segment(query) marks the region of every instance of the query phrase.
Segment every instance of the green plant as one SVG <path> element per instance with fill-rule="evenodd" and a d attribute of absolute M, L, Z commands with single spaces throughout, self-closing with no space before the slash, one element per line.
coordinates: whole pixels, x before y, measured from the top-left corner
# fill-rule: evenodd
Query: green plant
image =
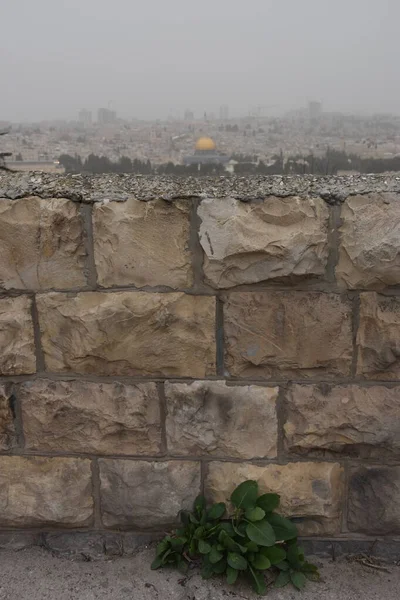
<path fill-rule="evenodd" d="M 316 581 L 319 577 L 318 568 L 305 560 L 303 549 L 297 543 L 297 529 L 294 523 L 275 512 L 279 505 L 280 499 L 279 495 L 270 493 L 259 495 L 258 485 L 256 481 L 249 480 L 242 483 L 234 490 L 230 499 L 234 509 L 230 515 L 226 516 L 226 504 L 217 503 L 208 508 L 203 496 L 196 497 L 193 512 L 182 511 L 180 515 L 182 526 L 171 535 L 167 536 L 157 545 L 156 556 L 152 564 L 152 569 L 167 566 L 177 567 L 181 572 L 186 572 L 189 564 L 199 562 L 203 579 L 208 579 L 215 575 L 225 574 L 228 584 L 234 584 L 240 576 L 245 576 L 250 580 L 255 591 L 259 594 L 264 594 L 267 588 L 265 572 L 269 570 L 276 587 L 283 587 L 290 583 L 300 591 L 308 579 Z"/>

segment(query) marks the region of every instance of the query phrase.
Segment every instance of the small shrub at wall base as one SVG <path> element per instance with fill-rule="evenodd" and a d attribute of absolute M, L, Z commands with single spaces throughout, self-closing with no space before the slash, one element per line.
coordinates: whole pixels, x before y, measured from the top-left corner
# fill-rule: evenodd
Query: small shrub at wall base
<path fill-rule="evenodd" d="M 208 579 L 216 575 L 225 575 L 227 582 L 232 585 L 240 578 L 247 578 L 257 593 L 261 595 L 265 593 L 268 585 L 274 582 L 276 587 L 283 587 L 290 584 L 301 591 L 307 580 L 319 580 L 319 574 L 316 566 L 306 561 L 302 550 L 297 543 L 297 528 L 291 521 L 275 512 L 279 505 L 280 499 L 279 495 L 270 493 L 259 495 L 258 485 L 256 481 L 249 480 L 240 484 L 233 492 L 230 499 L 233 507 L 232 514 L 228 515 L 226 505 L 218 502 L 207 508 L 204 496 L 197 497 L 192 512 L 181 511 L 182 527 L 166 537 L 157 545 L 156 556 L 152 564 L 152 570 L 167 566 L 176 568 L 185 573 L 189 567 L 199 565 L 203 579 Z"/>

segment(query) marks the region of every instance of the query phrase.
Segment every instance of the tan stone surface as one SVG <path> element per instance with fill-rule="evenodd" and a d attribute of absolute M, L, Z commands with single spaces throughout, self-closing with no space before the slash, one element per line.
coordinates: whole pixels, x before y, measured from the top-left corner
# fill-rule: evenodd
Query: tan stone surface
<path fill-rule="evenodd" d="M 361 465 L 351 469 L 349 479 L 348 524 L 349 531 L 371 535 L 377 535 L 400 536 L 400 466 L 366 465 Z"/>
<path fill-rule="evenodd" d="M 0 527 L 37 527 L 42 526 L 81 527 L 91 524 L 93 508 L 90 460 L 63 458 L 33 457 L 28 458 L 17 456 L 0 456 Z"/>
<path fill-rule="evenodd" d="M 276 402 L 279 388 L 269 388 L 257 386 L 227 386 L 224 381 L 198 381 L 190 384 L 172 383 L 166 382 L 165 389 L 167 404 L 167 415 L 166 424 L 168 450 L 174 455 L 207 455 L 247 459 L 264 457 L 275 458 L 277 451 L 277 427 Z"/>
<path fill-rule="evenodd" d="M 350 301 L 338 295 L 313 292 L 278 292 L 269 291 L 257 293 L 247 292 L 234 293 L 227 297 L 224 308 L 225 346 L 226 367 L 231 375 L 236 376 L 269 378 L 274 377 L 302 378 L 344 376 L 349 376 L 352 357 L 351 306 Z"/>
<path fill-rule="evenodd" d="M 80 287 L 86 285 L 84 274 L 84 262 L 85 254 L 82 223 L 78 204 L 65 199 L 41 199 L 34 196 L 17 200 L 0 199 L 0 287 L 7 289 L 13 288 L 22 289 L 39 289 Z"/>
<path fill-rule="evenodd" d="M 384 296 L 372 292 L 361 294 L 360 320 L 357 338 L 358 355 L 357 360 L 357 373 L 369 379 L 387 380 L 400 379 L 400 298 Z"/>
<path fill-rule="evenodd" d="M 12 390 L 10 385 L 6 384 L 0 384 L 0 450 L 10 450 L 16 443 L 16 434 L 14 424 L 13 416 L 10 404 L 10 400 L 12 395 Z"/>
<path fill-rule="evenodd" d="M 159 399 L 155 383 L 139 383 L 135 385 L 126 385 L 118 382 L 109 384 L 78 381 L 62 381 L 36 380 L 22 384 L 18 394 L 21 400 L 25 447 L 30 450 L 36 450 L 62 452 L 139 455 L 144 454 L 159 454 L 161 447 L 161 433 Z"/>
<path fill-rule="evenodd" d="M 124 285 L 133 285 L 137 287 L 162 285 L 174 288 L 185 288 L 190 286 L 192 281 L 191 254 L 189 250 L 189 203 L 184 201 L 167 202 L 162 200 L 143 202 L 131 198 L 125 203 L 94 204 L 93 210 L 94 242 L 95 259 L 99 284 L 105 287 Z"/>
<path fill-rule="evenodd" d="M 390 388 L 380 386 L 362 387 L 355 385 L 332 386 L 325 384 L 319 385 L 294 385 L 289 389 L 285 403 L 287 418 L 284 426 L 286 445 L 289 451 L 300 453 L 315 453 L 327 451 L 340 452 L 366 457 L 388 455 L 400 455 L 400 387 Z"/>
<path fill-rule="evenodd" d="M 195 498 L 200 492 L 200 464 L 195 462 L 181 461 L 159 462 L 102 459 L 99 461 L 101 484 L 101 503 L 103 523 L 107 527 L 137 527 L 141 529 L 167 525 L 176 521 L 180 509 L 191 509 Z"/>
<path fill-rule="evenodd" d="M 327 236 L 329 211 L 323 200 L 310 198 L 304 199 L 297 197 L 278 198 L 272 196 L 259 203 L 246 203 L 230 198 L 216 198 L 203 200 L 198 209 L 198 213 L 202 221 L 200 228 L 200 241 L 205 253 L 204 270 L 208 282 L 215 287 L 228 288 L 237 285 L 254 283 L 277 278 L 317 276 L 323 275 L 328 257 Z"/>
<path fill-rule="evenodd" d="M 369 288 L 379 289 L 389 285 L 395 285 L 400 283 L 400 204 L 397 194 L 389 193 L 352 196 L 348 198 L 342 207 L 341 212 L 342 225 L 340 229 L 341 240 L 338 265 L 336 269 L 336 274 L 339 282 L 343 287 L 364 289 Z"/>
<path fill-rule="evenodd" d="M 295 517 L 301 534 L 308 535 L 334 534 L 340 531 L 340 524 L 341 504 L 343 493 L 343 475 L 341 465 L 334 463 L 319 463 L 305 462 L 291 463 L 284 465 L 274 465 L 258 466 L 241 463 L 215 462 L 209 464 L 209 470 L 205 486 L 207 495 L 214 501 L 228 501 L 234 488 L 243 481 L 252 479 L 258 482 L 261 493 L 273 492 L 281 495 L 280 513 Z"/>
<path fill-rule="evenodd" d="M 0 298 L 0 375 L 17 375 L 34 373 L 36 370 L 36 363 L 34 343 L 33 325 L 31 314 L 31 301 L 26 295 L 14 298 Z"/>
<path fill-rule="evenodd" d="M 200 377 L 215 374 L 215 301 L 213 297 L 187 295 L 179 293 L 120 292 L 116 293 L 96 292 L 86 292 L 70 297 L 65 294 L 44 294 L 38 296 L 38 309 L 46 366 L 50 371 L 86 373 L 96 373 L 100 375 L 159 375 Z"/>

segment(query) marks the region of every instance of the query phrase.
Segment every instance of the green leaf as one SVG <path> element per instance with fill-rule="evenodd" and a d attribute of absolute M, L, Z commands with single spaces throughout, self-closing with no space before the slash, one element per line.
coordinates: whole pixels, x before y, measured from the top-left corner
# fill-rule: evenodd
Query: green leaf
<path fill-rule="evenodd" d="M 252 579 L 252 584 L 254 589 L 257 594 L 262 595 L 266 593 L 267 589 L 267 587 L 265 581 L 264 576 L 256 571 L 250 566 L 249 568 Z"/>
<path fill-rule="evenodd" d="M 252 564 L 256 569 L 261 570 L 265 570 L 270 568 L 271 566 L 269 559 L 262 554 L 260 553 L 261 554 L 257 554 L 252 562 Z"/>
<path fill-rule="evenodd" d="M 161 556 L 157 556 L 153 561 L 151 564 L 151 569 L 154 570 L 158 569 L 159 568 L 163 565 L 163 562 Z"/>
<path fill-rule="evenodd" d="M 277 565 L 286 559 L 286 552 L 282 547 L 278 546 L 273 546 L 271 547 L 265 547 L 261 549 L 261 553 L 269 559 L 272 565 Z"/>
<path fill-rule="evenodd" d="M 290 576 L 289 571 L 281 571 L 275 581 L 275 587 L 277 588 L 281 588 L 287 586 L 290 581 Z"/>
<path fill-rule="evenodd" d="M 246 524 L 245 522 L 241 522 L 237 527 L 235 524 L 232 524 L 233 529 L 236 534 L 241 537 L 246 537 Z"/>
<path fill-rule="evenodd" d="M 189 566 L 187 562 L 180 556 L 179 556 L 176 562 L 177 562 L 177 568 L 182 574 L 186 574 L 188 570 Z"/>
<path fill-rule="evenodd" d="M 221 522 L 219 525 L 219 529 L 225 531 L 228 535 L 232 537 L 233 536 L 235 532 L 231 523 L 224 521 L 226 522 Z"/>
<path fill-rule="evenodd" d="M 257 481 L 249 480 L 242 483 L 235 489 L 231 495 L 230 499 L 232 503 L 236 508 L 245 510 L 245 509 L 253 507 L 256 503 L 258 491 L 258 486 Z"/>
<path fill-rule="evenodd" d="M 200 516 L 202 511 L 206 508 L 206 501 L 204 496 L 202 495 L 198 495 L 195 500 L 194 503 L 194 511 L 198 514 L 196 515 Z"/>
<path fill-rule="evenodd" d="M 304 574 L 302 572 L 298 571 L 293 571 L 295 572 L 290 573 L 290 579 L 293 585 L 299 590 L 303 589 L 306 583 L 306 578 Z"/>
<path fill-rule="evenodd" d="M 274 530 L 277 540 L 282 541 L 290 540 L 297 537 L 298 533 L 297 528 L 294 523 L 287 519 L 277 514 L 273 513 L 266 516 L 266 518 Z"/>
<path fill-rule="evenodd" d="M 202 554 L 207 554 L 211 552 L 211 545 L 206 542 L 202 540 L 199 540 L 198 547 L 199 552 Z"/>
<path fill-rule="evenodd" d="M 258 507 L 254 507 L 256 508 L 251 508 L 246 510 L 245 515 L 246 519 L 250 521 L 254 522 L 262 520 L 265 516 L 265 512 L 262 508 Z"/>
<path fill-rule="evenodd" d="M 182 510 L 181 512 L 180 510 L 180 519 L 182 523 L 182 524 L 187 525 L 189 524 L 190 520 L 188 511 L 186 511 Z"/>
<path fill-rule="evenodd" d="M 292 568 L 293 568 L 298 570 L 302 568 L 302 562 L 299 557 L 299 549 L 297 545 L 292 545 L 288 547 L 287 554 L 287 560 Z"/>
<path fill-rule="evenodd" d="M 250 541 L 246 543 L 245 546 L 249 552 L 257 552 L 259 551 L 259 547 L 258 546 L 255 542 L 251 541 Z"/>
<path fill-rule="evenodd" d="M 223 530 L 222 530 L 219 535 L 218 541 L 227 549 L 233 551 L 237 549 L 237 545 L 235 541 Z"/>
<path fill-rule="evenodd" d="M 161 558 L 162 562 L 162 564 L 164 564 L 166 563 L 168 558 L 171 554 L 172 553 L 172 549 L 168 549 Z"/>
<path fill-rule="evenodd" d="M 207 512 L 204 508 L 204 510 L 202 510 L 200 518 L 200 525 L 205 526 L 207 522 Z"/>
<path fill-rule="evenodd" d="M 280 502 L 280 497 L 278 494 L 268 493 L 262 495 L 258 497 L 257 502 L 256 501 L 257 506 L 261 508 L 267 513 L 274 511 L 279 506 Z"/>
<path fill-rule="evenodd" d="M 198 519 L 197 519 L 192 512 L 191 514 L 190 512 L 189 517 L 190 522 L 196 525 L 200 524 L 199 523 Z"/>
<path fill-rule="evenodd" d="M 236 581 L 238 577 L 239 573 L 239 571 L 238 570 L 233 568 L 230 566 L 228 566 L 226 570 L 227 578 L 227 583 L 231 585 L 233 585 Z"/>
<path fill-rule="evenodd" d="M 207 513 L 207 515 L 208 519 L 213 520 L 217 520 L 221 518 L 224 514 L 226 510 L 226 506 L 225 503 L 220 502 L 222 503 L 216 503 L 211 506 Z"/>
<path fill-rule="evenodd" d="M 213 576 L 214 572 L 214 566 L 210 563 L 203 563 L 201 571 L 201 575 L 203 579 L 209 579 Z"/>
<path fill-rule="evenodd" d="M 229 552 L 227 557 L 228 565 L 235 569 L 240 570 L 246 570 L 248 564 L 246 558 L 241 555 L 237 553 L 231 552 Z"/>
<path fill-rule="evenodd" d="M 214 564 L 220 561 L 223 557 L 223 553 L 219 552 L 215 546 L 213 546 L 209 555 L 209 559 L 210 563 Z"/>
<path fill-rule="evenodd" d="M 164 539 L 158 543 L 156 549 L 156 556 L 158 557 L 163 555 L 168 549 L 170 545 L 168 541 L 165 539 Z"/>
<path fill-rule="evenodd" d="M 175 537 L 177 538 L 173 538 L 170 543 L 172 548 L 177 551 L 181 550 L 186 542 L 187 542 L 187 538 L 185 537 Z"/>
<path fill-rule="evenodd" d="M 288 571 L 290 568 L 289 563 L 286 561 L 281 561 L 283 562 L 279 563 L 276 565 L 279 570 L 284 571 Z"/>
<path fill-rule="evenodd" d="M 196 539 L 201 539 L 205 536 L 206 532 L 206 530 L 204 526 L 200 526 L 195 529 L 193 536 Z"/>
<path fill-rule="evenodd" d="M 302 565 L 302 571 L 305 573 L 318 573 L 318 567 L 312 563 L 306 562 Z"/>
<path fill-rule="evenodd" d="M 213 565 L 215 574 L 220 574 L 224 573 L 227 567 L 227 563 L 225 558 Z"/>
<path fill-rule="evenodd" d="M 266 520 L 262 520 L 255 523 L 249 523 L 246 528 L 246 532 L 249 539 L 253 541 L 260 546 L 273 546 L 276 540 L 274 531 L 271 526 Z"/>

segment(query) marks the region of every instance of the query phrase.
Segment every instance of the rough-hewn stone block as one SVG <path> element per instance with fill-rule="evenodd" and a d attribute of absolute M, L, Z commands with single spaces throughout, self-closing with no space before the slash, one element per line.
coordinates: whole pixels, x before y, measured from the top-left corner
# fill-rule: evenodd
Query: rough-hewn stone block
<path fill-rule="evenodd" d="M 208 282 L 215 287 L 226 288 L 242 284 L 248 284 L 277 278 L 318 276 L 323 275 L 328 257 L 327 234 L 329 211 L 322 199 L 292 197 L 282 198 L 268 197 L 262 203 L 252 204 L 229 198 L 206 199 L 201 202 L 198 213 L 202 221 L 200 228 L 200 241 L 205 253 L 204 270 Z"/>
<path fill-rule="evenodd" d="M 174 288 L 185 288 L 190 286 L 192 281 L 191 254 L 189 250 L 189 203 L 184 201 L 166 202 L 162 200 L 145 202 L 130 198 L 126 203 L 95 204 L 93 214 L 95 258 L 99 283 L 103 286 L 134 285 L 138 287 L 163 285 Z"/>
<path fill-rule="evenodd" d="M 36 363 L 34 343 L 33 324 L 31 314 L 31 300 L 24 296 L 13 298 L 4 298 L 0 299 L 0 375 L 11 375 L 30 374 L 35 372 L 36 368 Z"/>
<path fill-rule="evenodd" d="M 41 199 L 34 196 L 17 200 L 0 199 L 0 288 L 33 289 L 83 287 L 86 283 L 84 275 L 84 262 L 85 254 L 82 222 L 78 205 L 66 199 Z"/>
<path fill-rule="evenodd" d="M 383 194 L 359 195 L 348 198 L 342 207 L 341 213 L 342 225 L 340 229 L 341 239 L 339 254 L 339 260 L 336 272 L 339 283 L 346 288 L 373 288 L 378 289 L 390 285 L 400 284 L 400 203 L 396 194 L 386 193 Z"/>
<path fill-rule="evenodd" d="M 127 292 L 110 293 L 102 292 L 79 293 L 73 297 L 58 293 L 38 295 L 38 309 L 46 366 L 51 371 L 86 373 L 96 373 L 100 375 L 159 375 L 200 377 L 215 374 L 215 299 L 211 297 L 186 295 L 182 293 L 165 293 Z"/>
<path fill-rule="evenodd" d="M 10 386 L 6 384 L 0 384 L 0 450 L 9 450 L 16 444 L 16 435 L 12 411 L 11 407 L 12 391 Z"/>
<path fill-rule="evenodd" d="M 260 293 L 232 293 L 226 300 L 224 308 L 225 330 L 226 365 L 230 374 L 234 376 L 273 378 L 271 377 L 308 378 L 321 376 L 330 378 L 336 375 L 348 376 L 350 372 L 352 353 L 351 310 L 350 301 L 337 295 L 313 292 L 268 292 Z"/>
<path fill-rule="evenodd" d="M 400 387 L 390 388 L 381 386 L 363 387 L 352 385 L 333 386 L 326 384 L 318 385 L 293 385 L 287 393 L 286 406 L 285 441 L 289 451 L 302 454 L 307 453 L 341 452 L 362 457 L 400 455 Z"/>
<path fill-rule="evenodd" d="M 383 296 L 373 293 L 361 293 L 360 320 L 357 338 L 358 355 L 357 368 L 357 373 L 369 379 L 379 379 L 383 380 L 400 379 L 400 298 Z"/>
<path fill-rule="evenodd" d="M 277 428 L 276 403 L 278 388 L 269 388 L 257 386 L 227 386 L 224 381 L 199 381 L 189 384 L 166 382 L 165 387 L 167 402 L 167 417 L 166 421 L 168 450 L 175 455 L 208 455 L 246 459 L 263 457 L 272 458 L 276 457 L 277 447 Z"/>
<path fill-rule="evenodd" d="M 390 535 L 395 536 L 400 534 L 400 466 L 360 466 L 354 468 L 350 475 L 348 507 L 348 527 L 350 531 L 372 535 Z"/>
<path fill-rule="evenodd" d="M 234 488 L 244 480 L 253 479 L 257 481 L 262 492 L 273 492 L 281 495 L 281 512 L 292 517 L 297 517 L 299 530 L 303 535 L 324 534 L 330 534 L 337 533 L 340 529 L 341 502 L 343 493 L 342 470 L 337 463 L 316 463 L 308 462 L 261 466 L 239 463 L 214 462 L 209 465 L 209 471 L 206 480 L 206 494 L 215 501 L 228 501 Z"/>
<path fill-rule="evenodd" d="M 0 456 L 0 527 L 31 527 L 44 526 L 79 527 L 89 525 L 92 519 L 93 507 L 90 461 L 81 459 L 65 458 L 32 457 L 28 458 L 17 456 Z"/>
<path fill-rule="evenodd" d="M 152 383 L 141 383 L 134 385 L 125 385 L 121 383 L 96 383 L 80 381 L 60 381 L 37 380 L 22 384 L 19 393 L 21 400 L 25 442 L 26 449 L 59 452 L 63 451 L 85 453 L 141 455 L 159 453 L 161 448 L 161 434 L 159 400 L 156 385 Z"/>
<path fill-rule="evenodd" d="M 156 462 L 102 459 L 99 461 L 101 484 L 101 503 L 103 523 L 108 527 L 119 527 L 124 528 L 134 526 L 140 528 L 163 526 L 174 523 L 180 510 L 192 508 L 193 501 L 200 491 L 200 463 L 184 461 Z"/>

